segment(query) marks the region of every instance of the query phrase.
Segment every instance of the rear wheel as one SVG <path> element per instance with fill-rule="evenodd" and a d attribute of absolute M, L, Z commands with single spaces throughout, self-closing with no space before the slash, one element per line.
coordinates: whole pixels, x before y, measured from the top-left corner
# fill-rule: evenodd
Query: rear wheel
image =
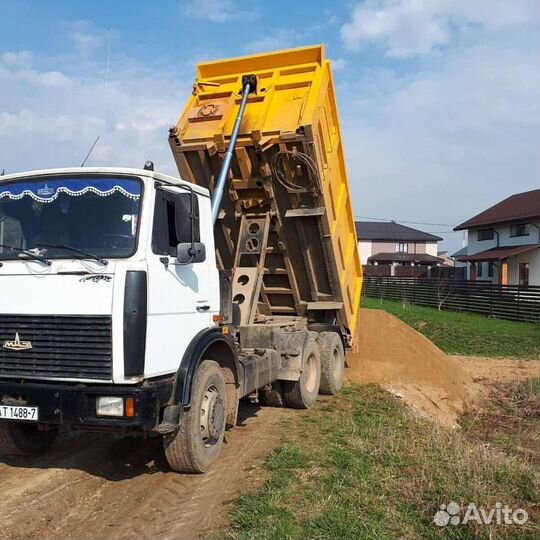
<path fill-rule="evenodd" d="M 341 338 L 336 332 L 321 332 L 318 341 L 321 353 L 321 373 L 320 394 L 336 395 L 343 385 L 345 357 L 343 345 Z"/>
<path fill-rule="evenodd" d="M 49 430 L 39 430 L 37 425 L 18 422 L 0 421 L 0 453 L 11 455 L 39 455 L 45 453 L 53 443 L 58 433 L 57 429 Z"/>
<path fill-rule="evenodd" d="M 218 457 L 222 444 L 225 432 L 227 411 L 227 396 L 225 379 L 222 370 L 216 362 L 211 360 L 203 360 L 197 370 L 193 386 L 192 401 L 191 407 L 181 418 L 180 427 L 176 433 L 164 436 L 163 441 L 166 457 L 171 468 L 178 472 L 191 473 L 202 473 L 208 470 L 211 465 Z"/>
<path fill-rule="evenodd" d="M 310 339 L 304 349 L 303 370 L 301 375 L 298 381 L 282 381 L 283 392 L 286 404 L 291 408 L 306 409 L 311 407 L 315 401 L 318 395 L 321 377 L 321 361 L 319 349 L 317 344 L 314 340 Z"/>

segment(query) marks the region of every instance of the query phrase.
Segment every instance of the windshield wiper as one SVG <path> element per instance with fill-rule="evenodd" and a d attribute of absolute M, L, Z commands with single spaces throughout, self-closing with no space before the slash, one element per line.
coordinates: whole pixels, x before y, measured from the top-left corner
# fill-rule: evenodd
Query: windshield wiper
<path fill-rule="evenodd" d="M 0 244 L 0 248 L 5 248 L 17 252 L 21 253 L 35 260 L 37 260 L 49 266 L 52 264 L 50 260 L 29 250 L 24 249 L 9 245 Z"/>
<path fill-rule="evenodd" d="M 108 261 L 105 259 L 89 252 L 84 251 L 70 246 L 62 245 L 56 245 L 42 244 L 40 243 L 35 245 L 38 247 L 48 248 L 55 249 L 61 249 L 82 255 L 86 258 L 97 261 L 104 265 L 108 265 Z"/>

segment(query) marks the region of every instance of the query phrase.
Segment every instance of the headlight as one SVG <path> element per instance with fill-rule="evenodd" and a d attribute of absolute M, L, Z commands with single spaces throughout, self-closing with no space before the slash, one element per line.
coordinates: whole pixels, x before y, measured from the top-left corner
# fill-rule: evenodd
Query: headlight
<path fill-rule="evenodd" d="M 96 411 L 98 416 L 113 416 L 122 417 L 124 414 L 124 401 L 123 397 L 102 396 L 104 397 L 98 397 L 96 403 Z"/>

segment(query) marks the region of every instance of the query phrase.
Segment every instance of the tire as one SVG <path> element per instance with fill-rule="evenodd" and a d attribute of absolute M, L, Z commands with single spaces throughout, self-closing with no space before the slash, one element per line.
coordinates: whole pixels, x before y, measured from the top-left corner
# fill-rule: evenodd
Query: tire
<path fill-rule="evenodd" d="M 218 457 L 220 452 L 225 432 L 227 412 L 227 395 L 225 379 L 223 372 L 217 363 L 211 360 L 203 360 L 197 370 L 193 384 L 192 401 L 190 409 L 180 417 L 180 428 L 174 433 L 163 436 L 163 445 L 167 461 L 173 470 L 184 473 L 201 473 L 206 472 Z"/>
<path fill-rule="evenodd" d="M 57 436 L 58 430 L 54 429 L 50 430 L 39 430 L 37 425 L 18 422 L 0 421 L 0 454 L 25 456 L 40 455 L 44 453 L 50 448 Z"/>
<path fill-rule="evenodd" d="M 275 381 L 271 386 L 271 388 L 261 390 L 259 394 L 260 395 L 260 399 L 263 405 L 273 407 L 283 407 L 286 405 L 282 386 L 281 381 Z"/>
<path fill-rule="evenodd" d="M 318 342 L 321 353 L 321 373 L 320 394 L 335 395 L 340 391 L 343 383 L 345 363 L 345 357 L 343 345 L 341 338 L 336 332 L 321 332 L 319 336 Z"/>
<path fill-rule="evenodd" d="M 317 398 L 319 390 L 321 375 L 321 361 L 319 348 L 315 340 L 310 339 L 307 343 L 304 349 L 303 362 L 303 371 L 298 381 L 282 381 L 283 392 L 286 404 L 289 408 L 304 409 L 308 409 L 313 405 Z"/>

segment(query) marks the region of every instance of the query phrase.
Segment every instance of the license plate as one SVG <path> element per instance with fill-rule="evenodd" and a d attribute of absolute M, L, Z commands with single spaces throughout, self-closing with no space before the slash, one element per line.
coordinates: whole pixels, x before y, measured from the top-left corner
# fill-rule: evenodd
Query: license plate
<path fill-rule="evenodd" d="M 0 404 L 0 419 L 31 421 L 38 422 L 38 407 L 17 406 L 13 406 L 3 405 Z"/>

